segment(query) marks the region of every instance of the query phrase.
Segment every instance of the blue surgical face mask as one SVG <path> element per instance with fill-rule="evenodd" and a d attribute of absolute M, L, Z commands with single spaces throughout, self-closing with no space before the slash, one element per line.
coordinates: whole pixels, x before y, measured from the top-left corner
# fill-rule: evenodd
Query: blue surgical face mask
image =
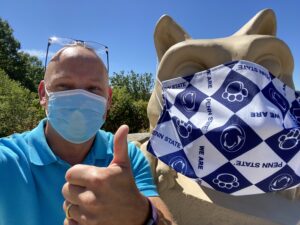
<path fill-rule="evenodd" d="M 276 78 L 266 69 L 261 66 L 251 62 L 241 60 L 222 65 L 188 76 L 162 81 L 163 107 L 160 117 L 147 146 L 148 151 L 179 172 L 205 186 L 219 191 L 234 195 L 248 195 L 282 190 L 300 186 L 300 95 Z"/>
<path fill-rule="evenodd" d="M 62 137 L 69 142 L 76 144 L 84 143 L 93 137 L 103 124 L 105 120 L 104 121 L 104 116 L 106 112 L 106 106 L 107 102 L 106 98 L 97 95 L 81 89 L 74 89 L 76 90 L 71 90 L 55 92 L 46 92 L 49 97 L 48 103 L 47 116 L 48 120 L 57 133 Z"/>

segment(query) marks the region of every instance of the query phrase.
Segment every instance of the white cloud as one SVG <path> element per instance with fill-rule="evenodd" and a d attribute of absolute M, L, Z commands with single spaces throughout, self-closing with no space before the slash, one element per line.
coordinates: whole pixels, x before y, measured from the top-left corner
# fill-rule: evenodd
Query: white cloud
<path fill-rule="evenodd" d="M 42 50 L 32 49 L 22 49 L 19 51 L 22 51 L 29 54 L 29 55 L 38 57 L 40 59 L 44 60 L 46 56 L 46 51 Z M 48 51 L 48 59 L 52 59 L 51 58 L 55 53 L 50 51 L 49 53 Z"/>

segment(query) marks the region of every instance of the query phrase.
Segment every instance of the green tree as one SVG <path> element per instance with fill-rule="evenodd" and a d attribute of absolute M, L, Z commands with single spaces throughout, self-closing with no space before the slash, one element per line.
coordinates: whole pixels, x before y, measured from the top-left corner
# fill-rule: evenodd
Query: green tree
<path fill-rule="evenodd" d="M 34 128 L 38 123 L 44 116 L 44 112 L 39 105 L 39 100 L 37 94 L 31 92 L 27 89 L 22 86 L 17 82 L 9 78 L 7 74 L 2 70 L 0 68 L 0 133 L 0 137 L 9 135 L 16 132 L 20 132 Z"/>
<path fill-rule="evenodd" d="M 149 126 L 148 123 L 147 112 L 147 101 L 141 100 L 135 101 L 133 97 L 127 90 L 125 87 L 113 87 L 113 93 L 112 104 L 110 110 L 109 110 L 107 119 L 103 128 L 108 131 L 114 132 L 118 129 L 120 125 L 125 124 L 129 126 L 131 133 L 141 132 L 147 130 Z"/>
<path fill-rule="evenodd" d="M 20 52 L 21 45 L 19 41 L 13 37 L 13 30 L 10 26 L 8 22 L 0 18 L 0 69 L 4 70 L 5 72 L 10 78 L 20 82 L 23 86 L 32 91 L 37 91 L 38 83 L 43 77 L 43 69 L 42 62 L 36 57 L 30 55 L 21 51 Z"/>
<path fill-rule="evenodd" d="M 154 83 L 153 78 L 151 73 L 147 73 L 139 74 L 132 71 L 126 74 L 123 70 L 119 73 L 114 73 L 112 77 L 110 77 L 110 81 L 113 91 L 112 105 L 107 118 L 104 128 L 109 131 L 115 132 L 120 125 L 125 124 L 129 125 L 131 133 L 147 131 L 149 127 L 149 123 L 147 115 L 147 106 L 151 93 Z"/>
<path fill-rule="evenodd" d="M 125 87 L 118 87 L 113 89 L 113 91 L 112 104 L 108 113 L 108 116 L 104 126 L 104 129 L 108 131 L 115 132 L 118 128 L 120 125 L 125 124 L 129 125 L 131 131 L 135 128 L 131 126 L 132 124 L 132 120 L 131 122 L 132 117 L 135 113 L 133 105 L 133 100 L 132 96 L 128 93 Z"/>
<path fill-rule="evenodd" d="M 126 89 L 130 94 L 133 98 L 135 100 L 140 100 L 140 99 L 148 101 L 150 97 L 154 82 L 153 81 L 153 77 L 151 73 L 142 73 L 144 74 L 135 73 L 134 71 L 130 71 L 130 72 L 126 74 L 124 73 L 126 72 L 122 71 L 119 73 L 113 73 L 112 77 L 110 79 L 111 85 L 113 88 L 118 87 L 125 87 Z"/>

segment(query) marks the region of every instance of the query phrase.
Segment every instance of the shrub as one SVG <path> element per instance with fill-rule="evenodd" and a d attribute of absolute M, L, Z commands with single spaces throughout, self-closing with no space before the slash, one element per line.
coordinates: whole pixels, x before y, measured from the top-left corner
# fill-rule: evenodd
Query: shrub
<path fill-rule="evenodd" d="M 147 101 L 139 100 L 135 101 L 132 96 L 127 90 L 126 87 L 113 87 L 113 93 L 112 104 L 106 121 L 103 129 L 109 131 L 114 132 L 118 129 L 120 125 L 124 124 L 128 125 L 130 129 L 130 133 L 134 133 L 147 130 L 148 128 L 147 107 Z"/>
<path fill-rule="evenodd" d="M 42 109 L 39 105 L 38 95 L 21 86 L 18 82 L 11 80 L 3 70 L 0 70 L 0 137 L 9 135 L 16 132 L 20 132 L 34 128 L 38 123 L 44 116 L 44 113 Z"/>

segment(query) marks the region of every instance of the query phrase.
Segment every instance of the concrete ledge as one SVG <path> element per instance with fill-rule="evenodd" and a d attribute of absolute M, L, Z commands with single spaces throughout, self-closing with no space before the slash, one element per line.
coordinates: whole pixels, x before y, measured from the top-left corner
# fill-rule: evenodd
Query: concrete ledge
<path fill-rule="evenodd" d="M 129 142 L 134 141 L 141 143 L 141 144 L 145 142 L 149 139 L 150 135 L 150 133 L 130 133 L 132 134 L 128 134 L 128 138 L 127 139 Z"/>

